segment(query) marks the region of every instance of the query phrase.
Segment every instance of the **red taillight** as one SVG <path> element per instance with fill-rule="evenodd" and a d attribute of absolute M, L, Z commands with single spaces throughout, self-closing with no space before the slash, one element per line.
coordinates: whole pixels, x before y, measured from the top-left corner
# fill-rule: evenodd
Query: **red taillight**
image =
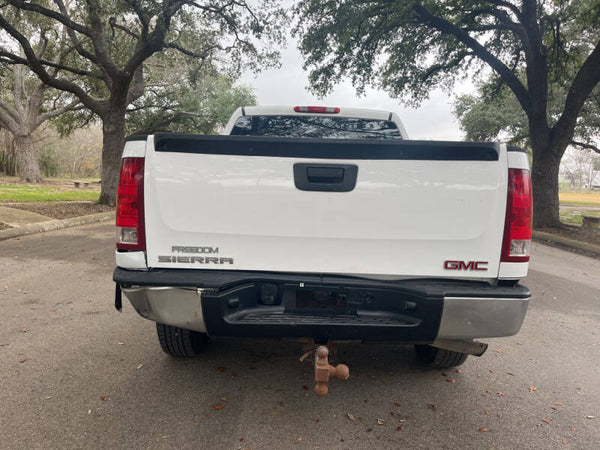
<path fill-rule="evenodd" d="M 315 113 L 332 114 L 336 114 L 340 112 L 340 108 L 336 107 L 313 106 L 295 106 L 294 109 L 295 112 L 304 113 Z"/>
<path fill-rule="evenodd" d="M 509 169 L 508 180 L 508 192 L 506 216 L 501 262 L 529 262 L 532 231 L 532 193 L 530 171 L 522 169 Z"/>
<path fill-rule="evenodd" d="M 143 181 L 144 171 L 144 158 L 131 157 L 127 157 L 122 159 L 117 197 L 116 216 L 116 224 L 118 232 L 116 245 L 118 250 L 145 251 L 144 208 Z"/>

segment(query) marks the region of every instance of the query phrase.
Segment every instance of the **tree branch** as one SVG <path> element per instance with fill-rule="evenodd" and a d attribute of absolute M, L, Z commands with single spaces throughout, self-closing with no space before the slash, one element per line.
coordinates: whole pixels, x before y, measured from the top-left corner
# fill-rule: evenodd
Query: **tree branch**
<path fill-rule="evenodd" d="M 555 137 L 562 139 L 571 140 L 576 124 L 577 118 L 585 102 L 592 92 L 595 87 L 600 81 L 600 41 L 582 65 L 576 75 L 568 92 L 563 111 L 559 119 L 552 130 Z"/>
<path fill-rule="evenodd" d="M 507 1 L 501 0 L 488 0 L 488 2 L 500 7 L 508 9 L 516 16 L 520 23 L 522 20 L 522 14 L 518 7 Z"/>
<path fill-rule="evenodd" d="M 27 64 L 34 73 L 45 83 L 57 89 L 69 91 L 75 95 L 90 109 L 102 117 L 105 112 L 104 110 L 103 103 L 92 97 L 83 89 L 78 85 L 67 80 L 51 77 L 46 71 L 40 60 L 36 56 L 27 38 L 18 31 L 11 23 L 6 20 L 4 16 L 0 15 L 0 27 L 7 31 L 20 45 L 27 59 Z M 0 51 L 0 56 L 4 56 L 14 60 L 21 59 L 21 58 L 4 51 Z"/>
<path fill-rule="evenodd" d="M 20 9 L 35 12 L 52 19 L 56 20 L 66 26 L 80 33 L 90 37 L 90 30 L 86 27 L 78 23 L 71 20 L 60 13 L 44 7 L 36 3 L 19 0 L 4 0 L 8 3 Z"/>
<path fill-rule="evenodd" d="M 15 115 L 15 111 L 2 102 L 0 102 L 0 127 L 6 128 L 14 134 L 19 127 L 19 117 Z"/>
<path fill-rule="evenodd" d="M 48 120 L 59 116 L 64 113 L 68 111 L 75 111 L 79 110 L 84 109 L 84 107 L 79 100 L 74 100 L 68 104 L 58 108 L 51 110 L 39 115 L 36 127 L 40 125 L 44 122 Z"/>
<path fill-rule="evenodd" d="M 584 149 L 588 149 L 600 154 L 600 147 L 597 146 L 592 144 L 580 142 L 578 141 L 572 140 L 571 139 L 570 144 Z"/>
<path fill-rule="evenodd" d="M 76 30 L 73 28 L 65 25 L 66 32 L 67 32 L 76 50 L 80 55 L 89 60 L 96 65 L 98 62 L 95 56 L 83 47 L 75 32 Z M 63 15 L 68 18 L 68 12 L 62 0 L 54 0 Z"/>
<path fill-rule="evenodd" d="M 90 76 L 98 79 L 102 78 L 88 71 L 86 71 L 43 59 L 38 59 L 39 63 L 43 66 L 51 67 L 56 69 L 70 72 L 76 75 L 85 76 Z M 5 59 L 0 59 L 0 62 L 15 65 L 20 65 L 31 66 L 29 59 L 21 57 L 7 51 L 0 49 L 0 58 L 7 58 Z M 49 74 L 47 75 L 53 78 L 53 75 Z M 1 25 L 1 17 L 0 19 L 0 27 Z"/>
<path fill-rule="evenodd" d="M 414 9 L 421 20 L 441 32 L 453 36 L 470 49 L 500 75 L 513 92 L 524 110 L 528 115 L 531 110 L 531 99 L 527 89 L 518 78 L 507 66 L 472 37 L 464 30 L 456 26 L 447 20 L 435 16 L 421 4 L 418 3 L 414 5 Z"/>
<path fill-rule="evenodd" d="M 205 49 L 201 52 L 195 52 L 191 50 L 183 48 L 178 44 L 174 42 L 164 43 L 164 48 L 170 48 L 176 50 L 181 53 L 191 57 L 200 59 L 204 60 L 208 58 L 213 50 L 218 49 L 222 49 L 221 45 L 212 45 Z"/>

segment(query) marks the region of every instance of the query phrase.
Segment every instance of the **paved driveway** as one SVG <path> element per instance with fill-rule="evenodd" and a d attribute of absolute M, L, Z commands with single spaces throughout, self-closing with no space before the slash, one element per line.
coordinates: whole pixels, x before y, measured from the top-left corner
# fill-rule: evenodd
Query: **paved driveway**
<path fill-rule="evenodd" d="M 600 261 L 535 244 L 528 285 L 535 294 L 524 327 L 516 337 L 489 340 L 490 350 L 481 358 L 470 358 L 459 371 L 425 371 L 415 364 L 410 346 L 343 345 L 339 356 L 351 367 L 351 378 L 345 382 L 333 382 L 329 396 L 320 399 L 312 393 L 312 365 L 298 362 L 301 351 L 299 344 L 282 341 L 220 339 L 212 342 L 203 358 L 179 361 L 164 355 L 158 345 L 153 324 L 139 317 L 127 303 L 121 315 L 113 309 L 113 227 L 109 224 L 95 224 L 0 242 L 0 446 L 4 448 L 328 448 L 600 448 Z"/>

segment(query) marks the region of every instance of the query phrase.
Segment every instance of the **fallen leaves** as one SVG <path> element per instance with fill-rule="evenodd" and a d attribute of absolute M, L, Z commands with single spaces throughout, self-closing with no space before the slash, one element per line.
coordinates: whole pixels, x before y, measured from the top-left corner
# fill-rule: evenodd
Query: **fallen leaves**
<path fill-rule="evenodd" d="M 446 379 L 446 382 L 450 383 L 454 383 L 457 381 L 454 379 Z"/>
<path fill-rule="evenodd" d="M 589 415 L 585 417 L 588 419 L 595 419 L 596 417 L 597 416 Z"/>
<path fill-rule="evenodd" d="M 297 444 L 301 443 L 303 440 L 300 436 L 294 443 Z"/>
<path fill-rule="evenodd" d="M 225 367 L 219 366 L 217 367 L 217 371 L 218 371 L 222 373 L 226 372 L 228 370 Z"/>
<path fill-rule="evenodd" d="M 23 333 L 27 333 L 29 330 L 25 328 L 20 331 Z"/>
<path fill-rule="evenodd" d="M 143 364 L 139 364 L 136 368 L 136 370 L 138 370 L 142 368 L 143 366 Z"/>
<path fill-rule="evenodd" d="M 100 400 L 102 401 L 106 401 L 107 399 L 107 397 L 105 396 L 100 396 Z"/>
<path fill-rule="evenodd" d="M 224 405 L 219 404 L 215 404 L 211 406 L 212 408 L 213 409 L 219 411 L 223 409 L 224 407 Z"/>
<path fill-rule="evenodd" d="M 543 422 L 549 425 L 550 425 L 550 421 L 547 419 L 542 419 Z"/>
<path fill-rule="evenodd" d="M 306 391 L 310 390 L 308 389 L 310 388 L 306 385 L 303 385 L 302 388 Z"/>
<path fill-rule="evenodd" d="M 351 421 L 355 421 L 356 420 L 353 414 L 349 413 L 348 412 L 347 416 Z"/>
<path fill-rule="evenodd" d="M 221 401 L 225 402 L 226 404 L 228 401 L 229 400 L 225 397 L 221 397 Z"/>
<path fill-rule="evenodd" d="M 377 422 L 380 425 L 384 425 L 386 422 L 387 421 L 381 418 L 379 418 L 378 417 Z"/>
<path fill-rule="evenodd" d="M 555 402 L 554 405 L 558 406 L 562 406 L 564 404 L 561 402 Z"/>
<path fill-rule="evenodd" d="M 529 386 L 529 392 L 532 392 L 537 391 L 537 387 L 535 386 Z"/>
<path fill-rule="evenodd" d="M 427 403 L 427 407 L 431 409 L 435 409 L 437 408 L 437 404 L 433 403 Z"/>
<path fill-rule="evenodd" d="M 403 426 L 398 426 L 396 429 L 396 431 L 400 431 L 403 430 Z"/>
<path fill-rule="evenodd" d="M 478 429 L 480 430 L 478 431 L 483 432 L 488 432 L 488 429 L 483 427 Z"/>

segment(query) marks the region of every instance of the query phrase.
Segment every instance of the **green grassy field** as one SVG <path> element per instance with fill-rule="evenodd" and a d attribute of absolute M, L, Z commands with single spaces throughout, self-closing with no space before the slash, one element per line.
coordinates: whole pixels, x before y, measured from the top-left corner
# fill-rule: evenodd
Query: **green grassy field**
<path fill-rule="evenodd" d="M 0 184 L 0 202 L 46 202 L 69 201 L 97 201 L 99 197 L 99 191 L 96 189 L 70 189 L 59 186 L 14 184 Z"/>
<path fill-rule="evenodd" d="M 600 217 L 600 211 L 580 211 L 573 210 L 569 211 L 560 211 L 560 218 L 561 222 L 566 224 L 573 225 L 582 225 L 583 219 L 583 215 L 595 217 Z"/>

